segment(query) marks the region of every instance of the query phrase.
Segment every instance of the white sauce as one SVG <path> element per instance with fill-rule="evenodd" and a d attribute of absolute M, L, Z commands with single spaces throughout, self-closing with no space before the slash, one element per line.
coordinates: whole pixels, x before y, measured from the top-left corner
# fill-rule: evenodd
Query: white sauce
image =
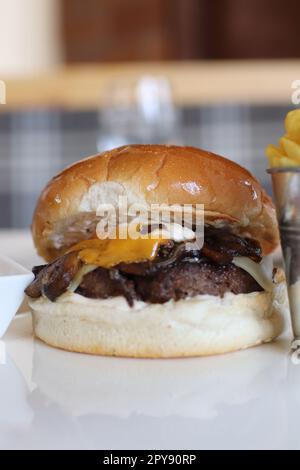
<path fill-rule="evenodd" d="M 140 310 L 144 308 L 147 304 L 142 301 L 134 301 L 133 307 L 129 306 L 125 298 L 122 296 L 113 297 L 105 299 L 96 299 L 88 298 L 79 294 L 70 291 L 63 294 L 58 298 L 57 297 L 56 302 L 61 303 L 68 303 L 70 302 L 90 306 L 95 306 L 95 307 L 99 306 L 99 302 L 101 302 L 101 306 L 122 311 Z"/>
<path fill-rule="evenodd" d="M 223 313 L 226 309 L 230 312 L 234 311 L 233 307 L 237 307 L 237 311 L 252 308 L 256 308 L 260 316 L 268 317 L 271 313 L 270 304 L 270 293 L 263 292 L 246 294 L 235 294 L 228 292 L 222 298 L 217 296 L 207 295 L 200 295 L 179 300 L 178 301 L 170 300 L 164 304 L 151 304 L 141 301 L 135 300 L 132 307 L 129 306 L 125 298 L 121 296 L 104 299 L 94 299 L 88 298 L 76 293 L 67 292 L 62 295 L 53 303 L 41 297 L 38 299 L 30 299 L 31 305 L 43 305 L 51 310 L 58 304 L 66 304 L 79 305 L 84 305 L 88 308 L 90 308 L 97 314 L 99 307 L 114 312 L 123 312 L 134 313 L 138 311 L 148 311 L 152 310 L 162 314 L 168 311 L 175 315 L 176 311 L 181 312 L 184 316 L 186 321 L 188 321 L 186 308 L 193 306 L 198 310 L 201 304 L 207 309 L 207 313 L 209 313 L 211 306 L 221 308 Z M 65 313 L 65 308 L 60 312 Z M 56 314 L 59 314 L 59 309 Z"/>
<path fill-rule="evenodd" d="M 160 232 L 159 229 L 154 230 L 150 233 L 154 236 L 160 234 L 166 238 L 167 238 L 176 242 L 180 242 L 194 240 L 196 236 L 195 232 L 191 229 L 187 227 L 183 227 L 182 225 L 175 223 L 163 223 L 163 228 Z"/>

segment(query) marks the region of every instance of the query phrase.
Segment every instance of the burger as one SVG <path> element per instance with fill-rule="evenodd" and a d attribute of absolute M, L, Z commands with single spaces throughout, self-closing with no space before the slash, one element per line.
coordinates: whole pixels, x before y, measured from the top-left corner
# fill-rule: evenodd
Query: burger
<path fill-rule="evenodd" d="M 84 159 L 67 168 L 52 179 L 41 194 L 34 213 L 32 225 L 33 239 L 38 252 L 48 264 L 32 268 L 35 278 L 26 289 L 32 314 L 34 334 L 49 345 L 66 350 L 92 354 L 152 358 L 212 355 L 242 349 L 273 340 L 282 332 L 282 276 L 272 265 L 271 254 L 279 242 L 274 205 L 259 183 L 248 171 L 230 160 L 206 151 L 190 147 L 155 145 L 129 145 Z M 157 207 L 177 208 L 171 216 L 161 215 Z M 189 218 L 187 223 L 177 207 L 188 207 Z M 151 216 L 154 207 L 157 213 L 153 223 Z M 197 224 L 200 219 L 203 227 L 202 233 Z M 202 217 L 196 218 L 200 206 Z M 205 234 L 198 240 L 197 233 Z M 131 227 L 135 236 L 129 236 Z"/>

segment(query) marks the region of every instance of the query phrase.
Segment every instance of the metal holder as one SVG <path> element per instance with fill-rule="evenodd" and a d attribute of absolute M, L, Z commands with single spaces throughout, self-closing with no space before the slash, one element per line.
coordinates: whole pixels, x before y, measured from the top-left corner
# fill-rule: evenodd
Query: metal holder
<path fill-rule="evenodd" d="M 292 327 L 294 336 L 293 347 L 300 350 L 300 251 L 300 167 L 279 167 L 267 170 L 271 175 L 279 226 L 286 278 L 288 290 Z"/>

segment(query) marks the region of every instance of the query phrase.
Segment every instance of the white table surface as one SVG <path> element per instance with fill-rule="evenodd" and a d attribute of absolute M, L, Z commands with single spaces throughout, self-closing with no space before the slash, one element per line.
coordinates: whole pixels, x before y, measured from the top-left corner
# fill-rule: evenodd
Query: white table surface
<path fill-rule="evenodd" d="M 0 230 L 0 255 L 5 255 L 10 257 L 31 271 L 33 265 L 43 264 L 44 262 L 36 253 L 33 243 L 31 235 L 29 230 Z"/>
<path fill-rule="evenodd" d="M 288 334 L 271 344 L 240 352 L 217 357 L 167 360 L 142 360 L 96 357 L 61 351 L 49 347 L 32 337 L 30 314 L 18 314 L 4 338 L 6 353 L 6 363 L 0 366 L 0 449 L 55 449 L 144 449 L 300 449 L 299 421 L 300 417 L 300 366 L 292 363 L 288 354 L 290 338 Z M 28 233 L 13 232 L 8 234 L 0 233 L 0 246 L 4 252 L 29 267 L 36 260 Z"/>

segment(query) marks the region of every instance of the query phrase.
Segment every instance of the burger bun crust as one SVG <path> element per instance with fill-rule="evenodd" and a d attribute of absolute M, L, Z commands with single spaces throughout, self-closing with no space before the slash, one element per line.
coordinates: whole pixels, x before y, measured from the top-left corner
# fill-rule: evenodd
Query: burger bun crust
<path fill-rule="evenodd" d="M 189 147 L 158 145 L 130 145 L 99 154 L 78 162 L 67 168 L 50 181 L 39 198 L 33 218 L 32 231 L 34 242 L 39 254 L 49 262 L 64 253 L 68 248 L 84 239 L 93 236 L 97 222 L 96 210 L 99 203 L 116 205 L 119 196 L 127 196 L 129 203 L 150 204 L 204 204 L 205 222 L 209 224 L 229 225 L 234 232 L 243 236 L 249 236 L 259 241 L 265 255 L 276 248 L 279 240 L 275 210 L 272 202 L 259 183 L 246 169 L 231 161 L 207 151 Z"/>

